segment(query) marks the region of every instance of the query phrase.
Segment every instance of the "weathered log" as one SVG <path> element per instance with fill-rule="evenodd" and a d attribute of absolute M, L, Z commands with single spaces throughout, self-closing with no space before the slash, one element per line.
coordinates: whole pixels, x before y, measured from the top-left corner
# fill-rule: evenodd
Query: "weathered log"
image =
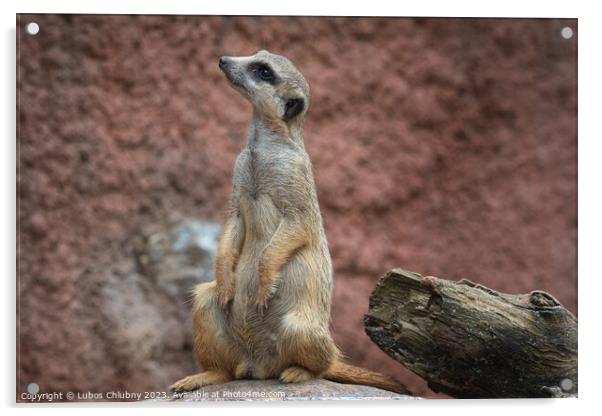
<path fill-rule="evenodd" d="M 513 295 L 501 293 L 467 280 L 454 282 L 434 277 L 428 277 L 396 268 L 384 275 L 375 287 L 370 299 L 369 313 L 365 315 L 365 332 L 382 350 L 428 382 L 431 389 L 459 398 L 561 397 L 577 395 L 577 319 L 552 296 L 542 291 L 534 291 L 528 294 Z"/>

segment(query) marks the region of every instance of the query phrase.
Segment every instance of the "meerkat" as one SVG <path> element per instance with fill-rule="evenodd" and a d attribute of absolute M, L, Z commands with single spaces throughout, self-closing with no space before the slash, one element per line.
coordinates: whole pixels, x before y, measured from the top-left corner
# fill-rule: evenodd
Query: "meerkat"
<path fill-rule="evenodd" d="M 218 64 L 232 87 L 251 103 L 253 110 L 247 145 L 236 160 L 233 175 L 231 205 L 217 249 L 214 281 L 197 285 L 193 291 L 194 348 L 197 361 L 203 371 L 179 380 L 170 387 L 175 391 L 193 390 L 207 385 L 224 383 L 236 379 L 259 379 L 278 378 L 285 383 L 296 383 L 318 378 L 344 383 L 369 385 L 400 393 L 409 393 L 404 385 L 389 377 L 344 363 L 330 333 L 330 315 L 333 287 L 333 270 L 319 206 L 310 160 L 304 146 L 303 133 L 304 119 L 310 103 L 310 88 L 304 77 L 290 59 L 262 50 L 253 55 L 244 57 L 221 57 Z"/>

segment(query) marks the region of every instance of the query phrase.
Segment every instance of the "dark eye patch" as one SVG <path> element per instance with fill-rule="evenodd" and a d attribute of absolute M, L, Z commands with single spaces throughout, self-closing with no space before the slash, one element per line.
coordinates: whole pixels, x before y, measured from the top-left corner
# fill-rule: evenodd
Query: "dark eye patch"
<path fill-rule="evenodd" d="M 253 74 L 255 78 L 261 81 L 267 82 L 271 84 L 275 84 L 277 80 L 277 76 L 273 70 L 270 66 L 262 62 L 254 62 L 249 65 L 249 71 Z"/>

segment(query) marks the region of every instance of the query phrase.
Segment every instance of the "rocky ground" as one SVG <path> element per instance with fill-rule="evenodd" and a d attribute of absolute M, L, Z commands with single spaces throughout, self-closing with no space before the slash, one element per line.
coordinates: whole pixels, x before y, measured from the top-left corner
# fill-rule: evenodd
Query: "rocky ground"
<path fill-rule="evenodd" d="M 351 362 L 400 377 L 420 396 L 438 397 L 420 380 L 385 355 L 364 334 L 362 321 L 372 287 L 380 275 L 394 266 L 454 279 L 467 278 L 504 292 L 549 291 L 572 311 L 577 313 L 577 73 L 577 20 L 537 19 L 459 19 L 170 16 L 29 16 L 19 17 L 18 39 L 18 390 L 35 381 L 43 391 L 161 390 L 193 370 L 187 288 L 195 282 L 211 278 L 212 249 L 228 203 L 232 165 L 244 143 L 251 108 L 224 80 L 216 64 L 220 54 L 250 54 L 261 48 L 286 55 L 296 62 L 312 86 L 312 102 L 306 125 L 306 146 L 313 162 L 318 193 L 335 268 L 334 337 Z M 40 24 L 40 34 L 29 36 L 22 29 L 32 19 Z M 566 40 L 559 34 L 564 26 L 571 26 L 576 36 Z"/>
<path fill-rule="evenodd" d="M 284 384 L 276 380 L 244 380 L 234 381 L 221 385 L 207 386 L 195 391 L 178 393 L 171 396 L 169 400 L 180 402 L 229 401 L 303 401 L 326 400 L 402 400 L 415 399 L 414 397 L 395 393 L 368 386 L 341 384 L 321 379 L 295 384 Z"/>

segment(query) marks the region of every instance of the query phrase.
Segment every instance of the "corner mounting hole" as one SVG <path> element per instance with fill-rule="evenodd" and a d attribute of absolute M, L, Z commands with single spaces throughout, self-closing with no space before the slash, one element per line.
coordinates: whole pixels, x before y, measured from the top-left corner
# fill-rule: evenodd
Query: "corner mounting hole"
<path fill-rule="evenodd" d="M 38 34 L 40 29 L 39 25 L 35 22 L 31 22 L 26 25 L 26 32 L 31 35 L 35 35 Z"/>
<path fill-rule="evenodd" d="M 571 379 L 566 378 L 562 380 L 561 379 L 560 386 L 564 391 L 570 391 L 573 387 L 573 383 Z"/>
<path fill-rule="evenodd" d="M 561 30 L 561 36 L 565 39 L 571 39 L 573 36 L 573 31 L 570 27 L 566 26 L 568 27 L 563 27 Z"/>

